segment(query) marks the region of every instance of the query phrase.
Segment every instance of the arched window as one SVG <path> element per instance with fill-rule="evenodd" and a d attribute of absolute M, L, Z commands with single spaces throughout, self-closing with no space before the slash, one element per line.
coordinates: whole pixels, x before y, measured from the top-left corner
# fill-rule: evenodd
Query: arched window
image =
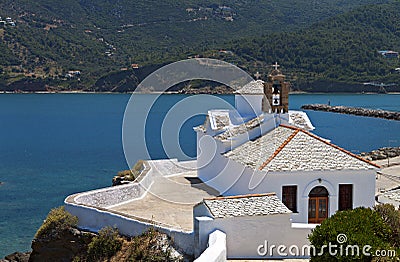
<path fill-rule="evenodd" d="M 310 197 L 328 197 L 329 195 L 329 194 L 326 188 L 322 186 L 318 186 L 314 188 L 310 191 L 309 196 Z"/>

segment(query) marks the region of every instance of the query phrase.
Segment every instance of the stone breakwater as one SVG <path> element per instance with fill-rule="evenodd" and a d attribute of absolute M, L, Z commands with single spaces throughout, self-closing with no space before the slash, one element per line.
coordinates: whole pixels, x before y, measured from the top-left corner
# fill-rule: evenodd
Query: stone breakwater
<path fill-rule="evenodd" d="M 400 147 L 385 147 L 369 152 L 364 152 L 360 154 L 360 156 L 369 160 L 379 160 L 395 157 L 400 156 Z"/>
<path fill-rule="evenodd" d="M 389 111 L 383 110 L 370 109 L 353 107 L 339 106 L 332 106 L 324 104 L 308 104 L 302 106 L 301 109 L 309 110 L 322 111 L 338 113 L 355 115 L 362 116 L 381 118 L 392 120 L 396 120 L 400 121 L 400 112 Z"/>

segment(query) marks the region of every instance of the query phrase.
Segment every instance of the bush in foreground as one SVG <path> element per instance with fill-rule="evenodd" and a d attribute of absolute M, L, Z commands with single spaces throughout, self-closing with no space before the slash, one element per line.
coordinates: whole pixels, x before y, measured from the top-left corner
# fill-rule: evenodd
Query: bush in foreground
<path fill-rule="evenodd" d="M 390 226 L 392 230 L 392 235 L 390 239 L 389 240 L 395 247 L 400 248 L 400 210 L 396 210 L 394 206 L 390 204 L 381 204 L 383 205 L 378 205 L 374 207 L 374 210 L 378 212 L 381 216 L 382 217 L 384 222 Z"/>
<path fill-rule="evenodd" d="M 52 209 L 47 216 L 42 225 L 38 230 L 34 238 L 57 237 L 60 233 L 70 229 L 77 226 L 78 221 L 77 217 L 70 214 L 69 212 L 65 211 L 65 207 L 63 206 L 56 208 Z"/>
<path fill-rule="evenodd" d="M 127 249 L 128 261 L 150 261 L 154 262 L 175 261 L 180 261 L 182 258 L 172 256 L 171 251 L 170 240 L 164 235 L 152 228 L 141 235 L 133 238 Z"/>
<path fill-rule="evenodd" d="M 355 208 L 357 209 L 338 212 L 331 217 L 322 222 L 322 224 L 314 229 L 309 237 L 311 244 L 316 247 L 317 254 L 311 254 L 311 261 L 372 261 L 376 250 L 394 250 L 393 244 L 390 242 L 393 232 L 389 225 L 385 223 L 380 213 L 368 208 Z M 363 248 L 367 246 L 372 247 L 365 252 L 372 255 L 370 256 L 363 254 Z M 333 246 L 332 250 L 338 253 L 329 252 L 328 245 Z M 324 245 L 326 246 L 322 255 L 318 254 Z M 357 248 L 353 249 L 354 245 L 358 246 L 359 253 L 357 253 Z M 337 245 L 335 249 L 333 245 Z"/>
<path fill-rule="evenodd" d="M 108 259 L 115 255 L 121 248 L 123 243 L 123 239 L 119 235 L 117 230 L 110 227 L 105 227 L 98 232 L 98 235 L 93 238 L 91 242 L 88 246 L 87 257 L 87 261 L 101 261 L 105 259 Z"/>

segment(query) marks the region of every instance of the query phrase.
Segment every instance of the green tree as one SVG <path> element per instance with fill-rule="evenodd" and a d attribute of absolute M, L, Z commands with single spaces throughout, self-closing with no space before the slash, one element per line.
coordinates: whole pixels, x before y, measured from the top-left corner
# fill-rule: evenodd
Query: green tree
<path fill-rule="evenodd" d="M 310 243 L 317 249 L 317 254 L 311 254 L 311 261 L 372 261 L 373 256 L 367 256 L 362 252 L 364 246 L 370 246 L 368 253 L 374 254 L 376 250 L 385 250 L 394 249 L 390 240 L 392 233 L 390 226 L 386 224 L 379 213 L 369 208 L 360 207 L 353 210 L 343 211 L 339 211 L 329 218 L 323 221 L 322 224 L 316 227 L 309 236 Z M 332 256 L 326 247 L 322 255 L 318 254 L 324 246 L 336 245 L 336 248 L 332 249 L 338 252 L 336 256 Z M 358 254 L 350 248 L 356 245 L 359 249 Z M 344 251 L 340 254 L 341 245 Z"/>
<path fill-rule="evenodd" d="M 121 249 L 123 242 L 122 238 L 119 235 L 117 230 L 110 227 L 105 227 L 99 231 L 97 236 L 94 237 L 89 245 L 88 244 L 87 259 L 89 261 L 99 261 L 110 258 L 113 256 Z"/>

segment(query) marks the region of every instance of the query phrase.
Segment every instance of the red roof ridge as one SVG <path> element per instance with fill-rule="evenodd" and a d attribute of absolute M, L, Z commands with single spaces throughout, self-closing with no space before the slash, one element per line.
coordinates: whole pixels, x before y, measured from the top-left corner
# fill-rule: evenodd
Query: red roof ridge
<path fill-rule="evenodd" d="M 296 127 L 284 124 L 281 124 L 280 126 L 291 129 L 296 130 L 298 130 L 320 141 L 343 152 L 366 163 L 376 167 L 379 168 L 381 168 L 382 167 L 378 165 L 353 153 L 332 143 L 327 141 L 316 135 L 306 130 Z"/>
<path fill-rule="evenodd" d="M 241 195 L 229 196 L 225 196 L 210 198 L 205 198 L 202 200 L 216 200 L 233 199 L 244 198 L 255 197 L 272 196 L 276 196 L 276 193 L 274 192 L 269 192 L 271 193 L 254 194 Z"/>
<path fill-rule="evenodd" d="M 293 128 L 294 132 L 283 142 L 269 158 L 260 166 L 259 170 L 262 170 L 275 158 L 288 143 L 300 132 L 300 130 L 296 128 Z"/>

